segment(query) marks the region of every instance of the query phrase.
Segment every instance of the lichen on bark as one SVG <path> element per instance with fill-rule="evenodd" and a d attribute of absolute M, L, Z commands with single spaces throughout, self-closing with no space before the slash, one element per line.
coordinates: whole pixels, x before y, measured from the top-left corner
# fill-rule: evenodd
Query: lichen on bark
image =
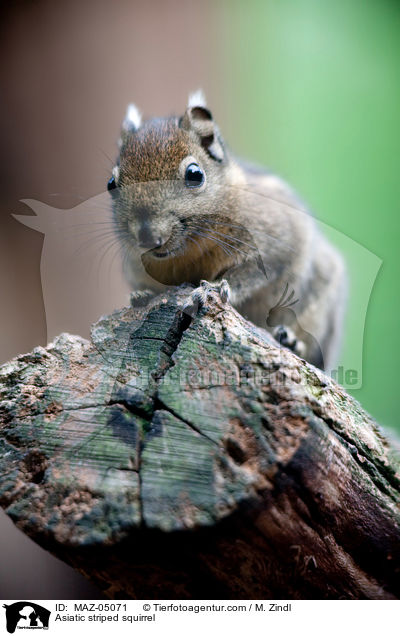
<path fill-rule="evenodd" d="M 399 595 L 400 551 L 400 474 L 398 456 L 376 424 L 345 391 L 320 371 L 279 346 L 264 330 L 255 327 L 212 293 L 208 304 L 193 320 L 181 311 L 190 288 L 181 287 L 101 318 L 93 327 L 90 341 L 64 333 L 49 345 L 15 359 L 0 368 L 0 503 L 21 530 L 103 586 L 110 596 L 159 598 L 206 597 L 213 591 L 220 598 L 393 598 Z"/>

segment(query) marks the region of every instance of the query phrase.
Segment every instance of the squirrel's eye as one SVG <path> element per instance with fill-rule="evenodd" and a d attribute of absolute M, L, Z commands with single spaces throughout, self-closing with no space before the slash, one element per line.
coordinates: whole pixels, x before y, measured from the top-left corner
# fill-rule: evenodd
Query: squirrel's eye
<path fill-rule="evenodd" d="M 107 183 L 107 190 L 110 191 L 114 190 L 117 186 L 114 176 L 112 176 Z"/>
<path fill-rule="evenodd" d="M 188 187 L 200 187 L 204 182 L 205 176 L 203 170 L 196 163 L 192 163 L 186 168 L 185 177 L 185 185 Z"/>

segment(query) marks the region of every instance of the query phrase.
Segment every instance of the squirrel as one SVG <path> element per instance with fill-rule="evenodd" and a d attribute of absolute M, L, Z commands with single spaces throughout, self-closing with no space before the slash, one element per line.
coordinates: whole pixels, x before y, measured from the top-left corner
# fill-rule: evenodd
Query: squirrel
<path fill-rule="evenodd" d="M 339 347 L 346 292 L 346 273 L 342 257 L 317 229 L 315 221 L 289 186 L 278 176 L 234 157 L 226 145 L 201 92 L 190 95 L 184 115 L 142 121 L 141 114 L 134 104 L 129 105 L 122 127 L 118 158 L 107 186 L 112 198 L 113 224 L 123 249 L 124 272 L 132 289 L 158 292 L 166 285 L 194 284 L 195 288 L 183 310 L 191 314 L 206 302 L 211 288 L 218 291 L 223 302 L 230 302 L 246 318 L 274 334 L 280 343 L 320 368 L 332 368 Z M 286 326 L 268 318 L 270 310 L 288 287 L 293 290 L 288 300 L 296 294 L 296 319 Z"/>

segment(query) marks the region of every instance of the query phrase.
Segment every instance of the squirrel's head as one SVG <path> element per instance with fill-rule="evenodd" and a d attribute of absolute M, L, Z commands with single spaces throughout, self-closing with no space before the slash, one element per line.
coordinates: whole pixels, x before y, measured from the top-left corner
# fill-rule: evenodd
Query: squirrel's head
<path fill-rule="evenodd" d="M 120 153 L 107 187 L 112 197 L 114 218 L 118 234 L 127 249 L 146 250 L 146 254 L 156 259 L 164 259 L 173 257 L 190 247 L 188 236 L 194 241 L 201 240 L 201 224 L 203 219 L 224 211 L 227 205 L 226 186 L 230 181 L 231 164 L 221 136 L 201 92 L 189 96 L 189 103 L 183 116 L 142 121 L 139 111 L 133 104 L 128 107 L 119 144 Z"/>

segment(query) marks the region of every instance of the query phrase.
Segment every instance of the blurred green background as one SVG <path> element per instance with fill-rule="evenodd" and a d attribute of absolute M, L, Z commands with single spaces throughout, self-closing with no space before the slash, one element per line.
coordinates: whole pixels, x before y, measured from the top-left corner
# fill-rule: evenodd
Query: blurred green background
<path fill-rule="evenodd" d="M 332 3 L 325 0 L 253 0 L 249 3 L 236 0 L 221 4 L 227 89 L 225 135 L 237 152 L 267 165 L 287 179 L 297 190 L 319 219 L 356 241 L 383 261 L 370 298 L 365 327 L 362 387 L 351 392 L 382 424 L 400 430 L 397 408 L 399 299 L 398 294 L 398 258 L 400 181 L 399 176 L 400 54 L 400 3 L 387 0 L 338 0 Z M 355 258 L 350 267 L 350 305 L 344 347 L 351 352 L 356 330 L 360 330 L 357 307 L 361 300 L 363 282 L 372 273 L 365 271 L 368 265 Z"/>

